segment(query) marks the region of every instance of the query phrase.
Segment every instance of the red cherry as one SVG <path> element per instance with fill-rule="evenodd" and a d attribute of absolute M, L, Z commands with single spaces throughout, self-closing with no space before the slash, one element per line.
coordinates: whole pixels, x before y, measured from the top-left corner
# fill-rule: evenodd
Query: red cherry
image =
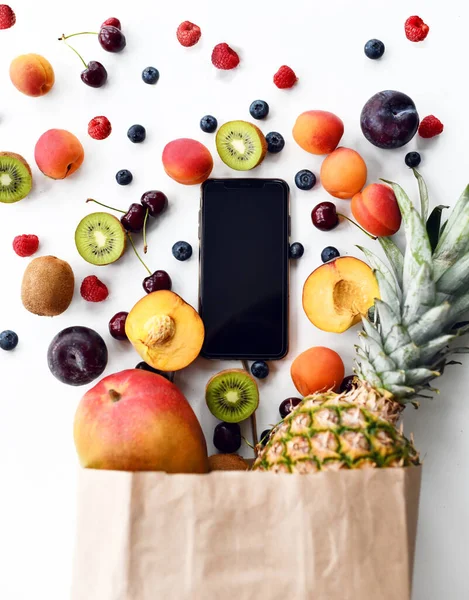
<path fill-rule="evenodd" d="M 339 219 L 335 205 L 331 202 L 321 202 L 313 208 L 311 215 L 312 221 L 314 226 L 322 231 L 329 231 L 335 228 L 339 224 Z"/>

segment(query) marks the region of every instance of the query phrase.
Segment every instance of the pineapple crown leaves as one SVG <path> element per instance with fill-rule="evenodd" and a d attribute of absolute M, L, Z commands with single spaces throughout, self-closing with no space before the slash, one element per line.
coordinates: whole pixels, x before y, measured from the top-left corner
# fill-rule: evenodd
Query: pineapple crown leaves
<path fill-rule="evenodd" d="M 429 199 L 427 187 L 422 176 L 414 168 L 413 172 L 418 182 L 420 201 L 420 212 L 416 209 L 401 186 L 390 181 L 382 180 L 392 187 L 401 211 L 407 245 L 404 255 L 391 238 L 378 238 L 390 267 L 371 251 L 359 246 L 373 270 L 378 282 L 381 299 L 376 299 L 373 320 L 363 318 L 363 330 L 360 334 L 360 344 L 357 348 L 356 374 L 375 387 L 389 391 L 398 402 L 405 403 L 416 397 L 430 397 L 420 393 L 424 391 L 437 392 L 428 382 L 442 374 L 446 365 L 456 363 L 446 359 L 451 354 L 469 352 L 468 348 L 450 348 L 449 343 L 469 332 L 469 322 L 456 323 L 469 308 L 469 186 L 465 189 L 446 222 L 441 226 L 442 213 L 446 206 L 437 206 L 428 217 Z"/>

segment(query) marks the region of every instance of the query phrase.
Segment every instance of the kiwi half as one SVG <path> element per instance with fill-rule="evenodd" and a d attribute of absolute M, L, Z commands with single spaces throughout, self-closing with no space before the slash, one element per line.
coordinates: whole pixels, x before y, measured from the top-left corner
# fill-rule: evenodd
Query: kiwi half
<path fill-rule="evenodd" d="M 222 161 L 230 167 L 236 170 L 245 171 L 252 169 L 259 165 L 263 160 L 267 151 L 267 143 L 265 137 L 259 128 L 253 124 L 245 121 L 230 121 L 221 126 L 218 131 L 216 137 L 216 145 L 218 153 Z"/>
<path fill-rule="evenodd" d="M 220 420 L 231 423 L 237 423 L 250 417 L 258 407 L 259 399 L 259 394 L 257 385 L 254 379 L 245 370 L 237 369 L 228 370 L 222 371 L 210 379 L 206 387 L 206 399 L 207 405 L 212 414 Z"/>
<path fill-rule="evenodd" d="M 32 189 L 32 174 L 28 163 L 23 157 L 17 154 L 8 152 L 0 152 L 0 202 L 5 203 L 14 203 L 26 197 Z"/>
<path fill-rule="evenodd" d="M 94 265 L 101 266 L 110 264 L 116 261 L 123 255 L 126 244 L 126 236 L 125 231 L 120 221 L 114 216 L 108 213 L 102 212 L 96 212 L 88 215 L 81 220 L 75 232 L 75 243 L 78 251 L 84 260 Z"/>

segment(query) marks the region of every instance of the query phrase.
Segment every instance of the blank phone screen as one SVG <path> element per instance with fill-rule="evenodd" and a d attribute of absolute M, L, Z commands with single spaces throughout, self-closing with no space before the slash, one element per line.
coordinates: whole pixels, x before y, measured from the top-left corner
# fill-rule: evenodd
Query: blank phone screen
<path fill-rule="evenodd" d="M 234 179 L 230 180 L 209 180 L 203 186 L 201 215 L 200 294 L 200 313 L 206 327 L 206 335 L 202 354 L 208 358 L 270 359 L 282 358 L 288 350 L 288 283 L 289 213 L 288 186 L 281 180 Z"/>

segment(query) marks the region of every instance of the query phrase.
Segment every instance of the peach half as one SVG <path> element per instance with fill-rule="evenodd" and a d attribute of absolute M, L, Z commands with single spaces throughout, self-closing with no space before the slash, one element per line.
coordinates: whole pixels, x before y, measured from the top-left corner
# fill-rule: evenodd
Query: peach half
<path fill-rule="evenodd" d="M 134 306 L 127 317 L 125 329 L 128 338 L 144 361 L 151 366 L 162 371 L 176 371 L 184 368 L 194 361 L 200 353 L 205 335 L 205 330 L 202 320 L 195 309 L 175 293 L 167 290 L 160 290 L 147 295 Z"/>
<path fill-rule="evenodd" d="M 344 131 L 344 125 L 341 119 L 331 112 L 320 110 L 312 110 L 301 113 L 297 119 L 293 128 L 293 137 L 300 147 L 310 153 L 317 155 L 321 155 L 328 154 L 335 150 L 343 135 Z"/>
<path fill-rule="evenodd" d="M 14 86 L 21 92 L 26 95 L 33 97 L 39 97 L 48 93 L 53 87 L 55 80 L 54 72 L 51 64 L 42 56 L 35 54 L 28 54 L 19 56 L 13 60 L 10 66 L 10 78 Z"/>
<path fill-rule="evenodd" d="M 304 284 L 303 295 L 303 308 L 308 318 L 315 326 L 324 331 L 337 333 L 341 333 L 360 322 L 362 317 L 374 304 L 375 299 L 380 297 L 378 284 L 371 268 L 365 262 L 353 257 L 340 257 L 321 266 L 311 273 Z"/>
<path fill-rule="evenodd" d="M 401 223 L 401 214 L 397 200 L 393 190 L 389 186 L 382 184 L 370 184 L 360 192 L 354 195 L 351 202 L 351 210 L 354 217 L 361 226 L 373 235 L 383 237 L 394 235 L 400 229 Z"/>

